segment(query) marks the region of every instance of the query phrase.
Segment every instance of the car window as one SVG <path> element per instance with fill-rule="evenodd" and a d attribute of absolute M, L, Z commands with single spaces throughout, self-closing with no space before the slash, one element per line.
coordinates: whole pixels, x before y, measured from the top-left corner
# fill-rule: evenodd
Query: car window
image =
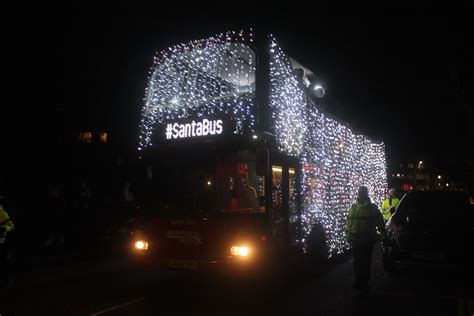
<path fill-rule="evenodd" d="M 428 219 L 442 220 L 448 218 L 464 216 L 469 212 L 469 206 L 467 197 L 463 194 L 459 192 L 445 191 L 427 191 L 425 192 L 421 191 L 408 194 L 401 202 L 398 210 L 401 216 L 417 217 L 421 217 Z"/>

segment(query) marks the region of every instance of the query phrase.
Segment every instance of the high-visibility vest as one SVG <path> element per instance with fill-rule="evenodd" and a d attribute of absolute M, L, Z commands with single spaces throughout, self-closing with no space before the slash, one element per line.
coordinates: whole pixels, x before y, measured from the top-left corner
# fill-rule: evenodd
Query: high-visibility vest
<path fill-rule="evenodd" d="M 398 198 L 387 198 L 382 201 L 382 203 L 381 212 L 385 220 L 387 221 L 391 218 L 391 214 L 390 210 L 393 206 L 395 208 L 399 205 L 400 201 Z"/>
<path fill-rule="evenodd" d="M 383 235 L 385 231 L 383 219 L 376 205 L 369 202 L 362 203 L 358 200 L 349 210 L 348 218 L 347 218 L 345 231 L 346 235 L 346 239 L 350 242 L 354 241 L 367 242 L 375 242 L 380 238 L 379 234 Z"/>
<path fill-rule="evenodd" d="M 6 237 L 6 233 L 12 230 L 13 230 L 14 226 L 13 222 L 9 217 L 6 211 L 0 206 L 0 228 L 5 228 L 5 233 L 1 234 L 0 232 L 0 244 L 1 244 L 5 243 Z"/>

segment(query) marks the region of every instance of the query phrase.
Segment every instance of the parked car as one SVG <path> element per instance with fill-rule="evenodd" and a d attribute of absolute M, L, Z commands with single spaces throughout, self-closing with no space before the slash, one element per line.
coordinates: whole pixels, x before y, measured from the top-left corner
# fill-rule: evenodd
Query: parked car
<path fill-rule="evenodd" d="M 385 269 L 389 271 L 401 265 L 457 266 L 474 267 L 473 255 L 474 229 L 474 213 L 469 204 L 469 199 L 463 192 L 453 191 L 413 191 L 404 196 L 392 217 L 387 223 L 387 237 L 383 244 L 383 264 Z"/>

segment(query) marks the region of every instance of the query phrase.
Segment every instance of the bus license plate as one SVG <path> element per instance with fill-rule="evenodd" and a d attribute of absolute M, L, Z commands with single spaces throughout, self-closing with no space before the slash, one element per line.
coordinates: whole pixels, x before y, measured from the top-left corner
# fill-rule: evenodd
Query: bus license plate
<path fill-rule="evenodd" d="M 169 266 L 170 268 L 181 269 L 197 270 L 198 262 L 196 261 L 186 260 L 170 259 L 169 262 Z"/>

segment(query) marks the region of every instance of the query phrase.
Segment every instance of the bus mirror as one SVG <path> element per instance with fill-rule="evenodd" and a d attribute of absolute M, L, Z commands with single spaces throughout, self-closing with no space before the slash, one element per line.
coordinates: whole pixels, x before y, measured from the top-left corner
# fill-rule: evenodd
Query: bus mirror
<path fill-rule="evenodd" d="M 256 172 L 258 176 L 268 176 L 269 174 L 270 165 L 269 160 L 269 151 L 266 149 L 257 149 L 256 158 Z"/>

